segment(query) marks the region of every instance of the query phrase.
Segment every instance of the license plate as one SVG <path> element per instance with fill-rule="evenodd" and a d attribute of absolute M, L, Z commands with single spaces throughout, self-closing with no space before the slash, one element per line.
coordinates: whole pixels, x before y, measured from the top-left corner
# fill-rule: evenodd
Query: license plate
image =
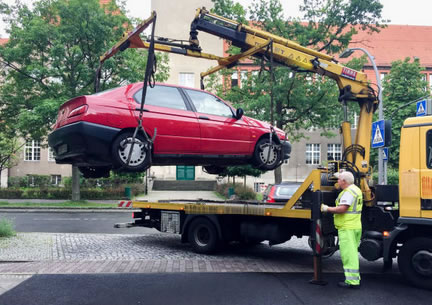
<path fill-rule="evenodd" d="M 67 144 L 61 144 L 63 145 L 59 146 L 58 151 L 58 155 L 60 155 L 66 153 L 68 149 L 67 146 Z"/>

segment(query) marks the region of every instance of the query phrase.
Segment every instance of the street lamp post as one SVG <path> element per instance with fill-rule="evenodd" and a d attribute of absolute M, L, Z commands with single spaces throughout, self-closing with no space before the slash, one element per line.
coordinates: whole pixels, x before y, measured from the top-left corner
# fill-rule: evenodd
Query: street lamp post
<path fill-rule="evenodd" d="M 359 50 L 365 53 L 368 57 L 373 67 L 375 74 L 376 78 L 376 82 L 378 89 L 378 103 L 379 101 L 378 112 L 379 120 L 383 120 L 383 110 L 382 93 L 382 89 L 380 76 L 374 58 L 366 49 L 357 47 L 355 48 L 349 48 L 342 52 L 339 57 L 342 58 L 346 58 L 350 56 L 355 50 Z M 387 165 L 383 159 L 383 149 L 384 148 L 380 147 L 378 153 L 378 184 L 387 184 Z"/>

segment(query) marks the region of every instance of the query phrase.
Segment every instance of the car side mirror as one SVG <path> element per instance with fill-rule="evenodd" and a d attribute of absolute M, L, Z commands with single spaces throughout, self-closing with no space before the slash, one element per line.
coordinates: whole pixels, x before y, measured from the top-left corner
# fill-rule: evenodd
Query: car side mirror
<path fill-rule="evenodd" d="M 235 117 L 237 120 L 241 119 L 242 115 L 243 117 L 244 111 L 242 108 L 238 108 L 236 111 Z"/>

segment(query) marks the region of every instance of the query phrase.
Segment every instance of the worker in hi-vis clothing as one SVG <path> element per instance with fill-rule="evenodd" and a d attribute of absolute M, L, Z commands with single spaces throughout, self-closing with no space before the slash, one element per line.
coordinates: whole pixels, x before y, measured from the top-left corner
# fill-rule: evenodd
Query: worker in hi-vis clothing
<path fill-rule="evenodd" d="M 362 231 L 361 214 L 363 203 L 363 196 L 361 190 L 354 183 L 354 177 L 351 172 L 345 171 L 334 174 L 338 179 L 338 185 L 342 190 L 336 200 L 336 206 L 332 208 L 322 203 L 321 208 L 321 212 L 329 212 L 334 214 L 334 224 L 338 231 L 340 253 L 343 265 L 345 278 L 345 282 L 339 282 L 337 286 L 344 288 L 360 288 L 360 279 L 359 264 L 358 247 L 360 242 Z"/>

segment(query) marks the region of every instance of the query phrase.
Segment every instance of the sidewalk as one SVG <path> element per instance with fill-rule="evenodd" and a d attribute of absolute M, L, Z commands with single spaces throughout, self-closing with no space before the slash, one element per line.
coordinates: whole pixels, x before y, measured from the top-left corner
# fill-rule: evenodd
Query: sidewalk
<path fill-rule="evenodd" d="M 148 195 L 140 195 L 133 198 L 135 200 L 144 200 L 150 202 L 156 202 L 160 200 L 203 200 L 224 201 L 214 193 L 216 192 L 208 191 L 150 191 Z M 0 202 L 19 203 L 27 202 L 40 204 L 47 203 L 54 203 L 68 201 L 63 199 L 0 199 Z M 90 203 L 111 204 L 115 204 L 124 199 L 120 198 L 117 200 L 85 200 Z"/>

